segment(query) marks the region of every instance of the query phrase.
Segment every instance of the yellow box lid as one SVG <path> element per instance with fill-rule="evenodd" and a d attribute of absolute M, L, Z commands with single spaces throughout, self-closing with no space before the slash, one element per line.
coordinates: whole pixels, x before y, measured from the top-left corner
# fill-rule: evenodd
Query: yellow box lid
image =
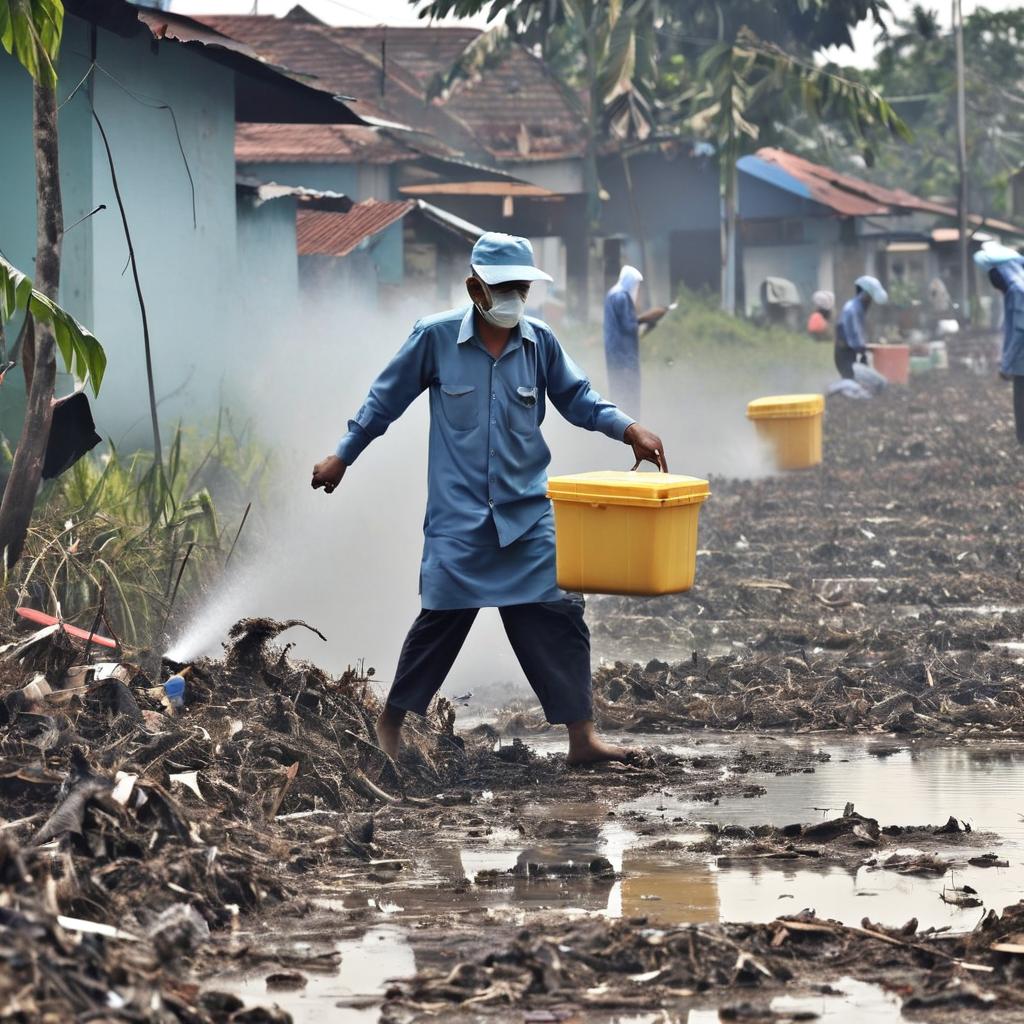
<path fill-rule="evenodd" d="M 747 416 L 751 419 L 813 416 L 824 412 L 825 404 L 824 396 L 820 394 L 794 394 L 763 397 L 750 402 L 747 407 Z"/>
<path fill-rule="evenodd" d="M 552 477 L 548 481 L 548 497 L 555 500 L 597 504 L 611 504 L 644 507 L 667 507 L 704 502 L 710 495 L 708 481 L 697 478 L 658 472 L 599 471 Z"/>

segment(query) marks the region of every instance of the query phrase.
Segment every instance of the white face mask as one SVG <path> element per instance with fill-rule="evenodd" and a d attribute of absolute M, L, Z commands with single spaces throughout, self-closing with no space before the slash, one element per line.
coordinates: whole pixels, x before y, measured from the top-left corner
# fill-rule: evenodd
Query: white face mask
<path fill-rule="evenodd" d="M 514 290 L 495 292 L 488 288 L 487 291 L 492 303 L 489 309 L 477 308 L 486 321 L 497 327 L 508 329 L 514 328 L 520 321 L 525 311 L 526 301 Z"/>

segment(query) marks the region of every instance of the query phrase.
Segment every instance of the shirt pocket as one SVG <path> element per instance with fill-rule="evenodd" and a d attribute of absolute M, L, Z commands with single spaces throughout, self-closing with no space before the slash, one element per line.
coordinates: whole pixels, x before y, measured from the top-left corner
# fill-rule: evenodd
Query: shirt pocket
<path fill-rule="evenodd" d="M 507 406 L 507 418 L 509 428 L 514 432 L 521 435 L 531 435 L 537 428 L 538 402 L 539 391 L 537 386 L 528 387 L 524 386 L 515 389 Z"/>
<path fill-rule="evenodd" d="M 476 388 L 470 385 L 452 384 L 440 384 L 441 404 L 444 417 L 453 430 L 463 431 L 472 430 L 479 425 L 479 410 L 476 398 Z"/>

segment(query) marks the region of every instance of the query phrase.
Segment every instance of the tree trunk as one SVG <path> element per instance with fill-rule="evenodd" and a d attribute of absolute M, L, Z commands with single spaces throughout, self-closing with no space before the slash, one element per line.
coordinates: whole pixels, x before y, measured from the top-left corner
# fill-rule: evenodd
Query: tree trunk
<path fill-rule="evenodd" d="M 721 309 L 730 315 L 736 315 L 736 281 L 737 277 L 736 256 L 736 229 L 738 194 L 738 176 L 735 157 L 730 146 L 729 152 L 722 154 L 721 158 L 725 164 L 721 170 L 723 185 L 723 208 L 721 222 L 721 262 L 722 266 L 721 289 Z"/>
<path fill-rule="evenodd" d="M 644 224 L 639 209 L 633 185 L 629 159 L 624 150 L 621 155 L 625 181 L 633 218 L 634 225 L 640 250 L 641 262 L 640 270 L 643 276 L 646 287 L 646 303 L 649 308 L 656 305 L 653 271 L 649 262 Z M 671 293 L 666 301 L 671 302 L 672 298 Z M 669 288 L 671 292 L 671 281 Z"/>
<path fill-rule="evenodd" d="M 7 567 L 12 566 L 21 555 L 33 512 L 51 425 L 56 372 L 55 341 L 52 327 L 36 322 L 31 357 L 25 364 L 28 395 L 24 424 L 0 506 L 0 549 Z M 34 132 L 37 203 L 37 249 L 34 288 L 56 301 L 59 285 L 63 219 L 59 175 L 56 91 L 38 83 L 34 87 Z"/>

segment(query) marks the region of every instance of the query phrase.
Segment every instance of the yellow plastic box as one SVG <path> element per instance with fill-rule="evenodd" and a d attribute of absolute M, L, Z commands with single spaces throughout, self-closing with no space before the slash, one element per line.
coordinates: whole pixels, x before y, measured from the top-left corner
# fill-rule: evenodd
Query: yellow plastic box
<path fill-rule="evenodd" d="M 557 579 L 559 587 L 574 592 L 640 595 L 658 595 L 685 591 L 692 587 L 695 575 L 699 509 L 710 493 L 706 480 L 672 474 L 604 471 L 556 477 L 548 480 L 548 495 L 553 501 L 556 529 Z"/>
<path fill-rule="evenodd" d="M 809 468 L 820 464 L 822 460 L 822 427 L 825 404 L 823 396 L 818 394 L 800 394 L 764 397 L 750 402 L 747 407 L 747 417 L 753 421 L 760 436 L 772 445 L 777 467 L 784 470 Z"/>

